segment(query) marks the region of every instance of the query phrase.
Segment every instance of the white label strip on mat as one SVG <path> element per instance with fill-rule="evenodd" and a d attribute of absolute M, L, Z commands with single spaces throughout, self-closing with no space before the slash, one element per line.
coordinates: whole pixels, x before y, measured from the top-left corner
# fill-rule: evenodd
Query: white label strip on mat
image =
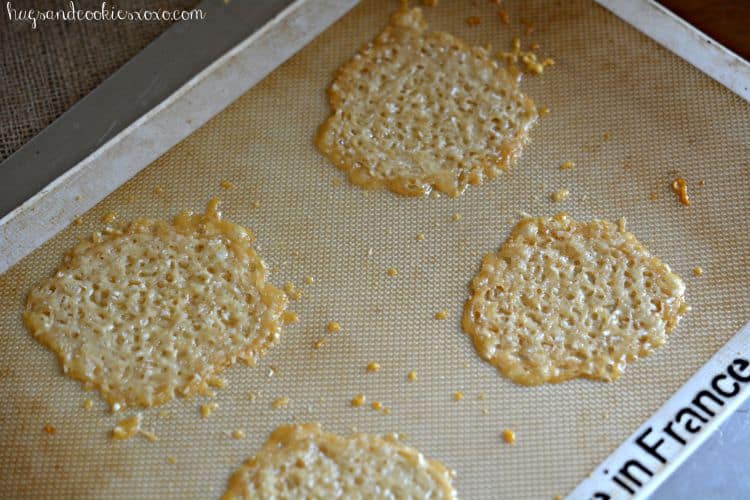
<path fill-rule="evenodd" d="M 750 395 L 750 323 L 748 323 L 728 342 L 651 417 L 612 454 L 597 467 L 593 473 L 568 495 L 568 499 L 584 499 L 599 500 L 635 498 L 644 498 L 651 493 Z"/>
<path fill-rule="evenodd" d="M 722 84 L 746 100 L 750 102 L 750 63 L 712 39 L 664 7 L 653 0 L 595 0 L 601 5 L 632 26 Z"/>

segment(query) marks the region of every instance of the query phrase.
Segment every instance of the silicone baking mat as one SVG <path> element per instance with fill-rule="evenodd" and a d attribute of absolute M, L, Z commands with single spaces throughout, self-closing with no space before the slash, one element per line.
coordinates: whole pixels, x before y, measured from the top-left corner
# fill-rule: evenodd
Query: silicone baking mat
<path fill-rule="evenodd" d="M 0 491 L 9 496 L 216 498 L 223 490 L 229 473 L 258 448 L 277 424 L 317 420 L 332 432 L 401 432 L 409 443 L 458 471 L 456 486 L 462 498 L 544 498 L 567 493 L 681 385 L 750 318 L 750 230 L 750 108 L 748 104 L 592 2 L 531 0 L 502 2 L 512 23 L 503 25 L 492 2 L 444 1 L 425 13 L 433 29 L 448 30 L 476 44 L 490 43 L 497 49 L 508 49 L 514 36 L 537 43 L 557 63 L 540 76 L 525 78 L 521 88 L 551 113 L 539 121 L 521 160 L 506 174 L 457 198 L 413 199 L 355 188 L 315 150 L 312 137 L 329 112 L 324 93 L 334 70 L 382 29 L 398 2 L 365 1 L 220 114 L 85 214 L 82 225 L 71 225 L 0 277 Z M 200 417 L 199 407 L 206 399 L 178 400 L 143 412 L 144 426 L 160 438 L 112 442 L 107 435 L 117 420 L 135 411 L 113 414 L 97 396 L 61 374 L 56 358 L 27 334 L 20 319 L 28 289 L 54 271 L 67 247 L 102 226 L 101 216 L 112 211 L 125 221 L 139 216 L 167 218 L 184 209 L 201 210 L 211 196 L 221 197 L 225 218 L 251 227 L 277 286 L 291 280 L 304 294 L 290 306 L 301 318 L 253 369 L 239 365 L 226 371 L 227 386 L 212 399 L 220 406 L 207 420 Z M 521 211 L 546 216 L 563 210 L 580 219 L 626 217 L 629 229 L 686 280 L 688 301 L 692 307 L 664 348 L 631 366 L 615 384 L 581 381 L 531 388 L 513 385 L 477 356 L 460 327 L 460 314 L 482 255 L 499 247 Z M 669 188 L 677 174 L 688 181 L 692 206 L 682 206 Z M 348 402 L 359 393 L 392 409 L 390 416 Z M 549 194 L 564 187 L 572 192 L 568 201 L 552 204 Z M 503 444 L 500 433 L 506 427 L 516 430 L 517 444 Z M 343 330 L 330 335 L 324 332 L 328 321 L 339 321 Z M 287 408 L 273 409 L 271 402 L 282 395 L 290 399 Z M 383 366 L 378 374 L 364 372 L 370 360 Z M 445 322 L 433 319 L 440 308 L 450 312 Z M 235 428 L 246 431 L 243 441 L 229 437 Z M 574 170 L 559 170 L 562 161 L 575 161 Z M 464 21 L 478 15 L 482 22 L 473 28 Z M 408 371 L 417 371 L 418 381 L 407 382 Z M 221 189 L 221 180 L 232 181 L 234 189 Z M 94 399 L 94 408 L 82 409 L 86 398 Z M 690 271 L 698 265 L 705 271 L 699 278 Z M 323 336 L 327 342 L 318 350 L 312 345 Z M 464 399 L 454 402 L 453 391 L 463 391 Z M 388 267 L 399 269 L 395 278 L 385 274 Z"/>

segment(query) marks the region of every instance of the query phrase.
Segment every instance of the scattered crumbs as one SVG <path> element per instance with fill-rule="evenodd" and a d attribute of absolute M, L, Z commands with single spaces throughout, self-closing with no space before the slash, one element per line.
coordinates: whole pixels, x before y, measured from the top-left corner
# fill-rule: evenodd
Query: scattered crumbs
<path fill-rule="evenodd" d="M 481 18 L 478 16 L 471 16 L 466 19 L 466 24 L 473 27 L 479 25 L 481 22 Z"/>
<path fill-rule="evenodd" d="M 175 464 L 177 461 L 175 457 L 173 456 L 168 456 L 166 459 L 167 463 L 171 464 Z"/>
<path fill-rule="evenodd" d="M 73 221 L 75 225 L 77 225 L 79 226 L 83 224 L 83 221 L 81 217 L 76 217 Z"/>
<path fill-rule="evenodd" d="M 610 133 L 608 132 L 604 132 L 602 137 L 604 141 L 608 141 L 610 138 Z"/>
<path fill-rule="evenodd" d="M 206 381 L 208 385 L 214 388 L 222 389 L 226 387 L 226 382 L 224 379 L 217 377 L 209 377 Z"/>
<path fill-rule="evenodd" d="M 445 320 L 448 316 L 448 311 L 446 310 L 440 310 L 435 313 L 434 318 L 437 320 Z"/>
<path fill-rule="evenodd" d="M 700 179 L 697 184 L 699 185 L 697 186 L 701 186 L 701 187 L 705 185 L 705 181 L 704 179 Z"/>
<path fill-rule="evenodd" d="M 431 199 L 437 199 L 441 196 L 439 192 L 435 190 L 432 190 L 429 195 Z"/>
<path fill-rule="evenodd" d="M 296 312 L 292 311 L 285 311 L 283 314 L 283 322 L 287 325 L 296 323 L 299 319 L 299 318 Z"/>
<path fill-rule="evenodd" d="M 378 411 L 382 409 L 383 408 L 382 404 L 378 401 L 373 401 L 371 405 L 371 407 L 373 410 Z"/>
<path fill-rule="evenodd" d="M 82 200 L 82 196 L 80 195 L 76 195 L 75 197 L 75 201 L 78 202 L 80 202 Z"/>
<path fill-rule="evenodd" d="M 649 198 L 652 201 L 656 201 L 658 198 L 658 194 L 655 190 L 654 192 L 651 192 Z"/>
<path fill-rule="evenodd" d="M 254 200 L 256 201 L 251 202 L 251 208 L 256 209 L 260 207 L 260 202 L 258 200 Z"/>
<path fill-rule="evenodd" d="M 562 495 L 558 495 L 560 494 L 554 496 L 556 497 L 553 497 L 553 500 L 563 500 L 563 499 Z"/>
<path fill-rule="evenodd" d="M 574 162 L 570 161 L 566 161 L 560 164 L 560 169 L 563 170 L 568 170 L 573 169 L 575 165 Z"/>
<path fill-rule="evenodd" d="M 514 444 L 516 441 L 516 436 L 514 431 L 508 428 L 507 428 L 502 431 L 502 437 L 505 443 L 510 444 Z"/>
<path fill-rule="evenodd" d="M 520 23 L 523 25 L 524 29 L 524 35 L 527 36 L 531 35 L 534 31 L 535 28 L 534 28 L 533 24 L 529 21 L 521 19 Z"/>
<path fill-rule="evenodd" d="M 305 277 L 305 283 L 309 285 L 313 284 L 315 281 L 314 277 L 312 276 L 309 276 Z"/>
<path fill-rule="evenodd" d="M 672 184 L 672 189 L 677 195 L 679 200 L 683 205 L 687 206 L 691 205 L 691 203 L 687 191 L 687 183 L 685 179 L 681 178 L 676 178 Z"/>
<path fill-rule="evenodd" d="M 200 413 L 203 418 L 207 418 L 218 408 L 218 404 L 214 402 L 210 402 L 200 406 Z"/>
<path fill-rule="evenodd" d="M 313 343 L 313 348 L 315 349 L 319 349 L 326 343 L 326 339 L 324 338 L 320 338 Z"/>
<path fill-rule="evenodd" d="M 169 417 L 169 413 L 165 410 L 162 410 L 157 413 L 158 417 L 163 418 Z"/>
<path fill-rule="evenodd" d="M 162 194 L 164 191 L 164 189 L 160 186 L 156 186 L 154 189 L 154 194 Z"/>
<path fill-rule="evenodd" d="M 121 405 L 118 403 L 116 402 L 111 405 L 111 409 L 113 413 L 119 412 L 121 408 Z"/>
<path fill-rule="evenodd" d="M 703 270 L 700 266 L 696 266 L 693 270 L 693 275 L 697 277 L 702 275 L 703 274 Z"/>
<path fill-rule="evenodd" d="M 368 364 L 366 368 L 367 372 L 378 372 L 381 368 L 380 364 L 374 361 L 373 361 L 369 363 Z"/>
<path fill-rule="evenodd" d="M 341 179 L 338 178 L 334 178 L 331 182 L 332 186 L 337 187 L 341 185 L 342 183 Z"/>
<path fill-rule="evenodd" d="M 394 277 L 398 275 L 398 271 L 396 268 L 390 267 L 386 270 L 386 274 L 389 276 Z"/>
<path fill-rule="evenodd" d="M 424 239 L 424 234 L 420 232 L 416 236 L 416 240 L 419 241 L 423 241 Z"/>
<path fill-rule="evenodd" d="M 147 440 L 151 442 L 155 442 L 159 440 L 158 436 L 156 436 L 153 432 L 144 430 L 140 430 L 140 434 L 144 436 Z"/>
<path fill-rule="evenodd" d="M 130 417 L 125 418 L 117 423 L 111 434 L 112 438 L 118 440 L 124 440 L 129 439 L 135 435 L 140 430 L 141 416 L 139 413 Z"/>
<path fill-rule="evenodd" d="M 543 117 L 548 115 L 550 111 L 549 107 L 545 106 L 540 106 L 538 109 L 538 113 L 540 117 Z"/>
<path fill-rule="evenodd" d="M 247 400 L 252 402 L 253 401 L 255 400 L 256 396 L 251 390 L 247 395 Z"/>
<path fill-rule="evenodd" d="M 530 50 L 535 51 L 539 49 L 540 48 L 540 44 L 537 42 L 532 42 L 529 46 Z"/>
<path fill-rule="evenodd" d="M 462 219 L 462 215 L 459 213 L 454 213 L 451 218 L 451 219 L 453 222 L 457 222 L 461 220 Z"/>
<path fill-rule="evenodd" d="M 114 222 L 117 216 L 114 212 L 109 212 L 105 214 L 104 214 L 101 219 L 104 224 L 108 224 Z"/>
<path fill-rule="evenodd" d="M 53 426 L 49 424 L 47 424 L 43 427 L 43 431 L 48 434 L 50 435 L 54 435 L 56 432 L 56 428 Z"/>
<path fill-rule="evenodd" d="M 350 402 L 352 406 L 356 407 L 360 407 L 364 405 L 366 399 L 364 395 L 361 393 L 352 398 Z"/>
<path fill-rule="evenodd" d="M 392 410 L 388 407 L 384 407 L 382 410 L 382 414 L 388 416 L 386 415 L 390 415 L 391 411 Z"/>
<path fill-rule="evenodd" d="M 570 193 L 568 189 L 560 189 L 560 190 L 553 192 L 550 196 L 551 200 L 556 203 L 561 202 L 565 200 L 569 197 Z"/>
<path fill-rule="evenodd" d="M 244 431 L 240 429 L 236 429 L 231 433 L 232 438 L 237 439 L 235 440 L 240 440 L 245 438 L 245 433 Z"/>
<path fill-rule="evenodd" d="M 277 369 L 277 367 L 273 365 L 272 365 L 268 367 L 267 377 L 269 378 L 273 377 L 276 373 Z"/>
<path fill-rule="evenodd" d="M 413 371 L 413 370 L 409 372 L 408 371 L 407 378 L 410 381 L 416 381 L 417 379 L 417 375 L 416 371 Z"/>
<path fill-rule="evenodd" d="M 548 66 L 553 66 L 556 62 L 551 58 L 546 58 L 539 60 L 536 54 L 532 51 L 522 51 L 520 38 L 515 37 L 512 42 L 512 51 L 498 52 L 498 58 L 504 60 L 509 71 L 515 76 L 522 70 L 532 75 L 538 75 L 543 73 Z M 522 67 L 518 65 L 520 60 Z"/>
<path fill-rule="evenodd" d="M 486 399 L 486 394 L 484 393 L 479 393 L 477 397 L 477 399 L 482 401 Z"/>
<path fill-rule="evenodd" d="M 326 328 L 329 333 L 333 333 L 338 332 L 341 330 L 341 324 L 335 321 L 332 321 L 328 323 Z"/>
<path fill-rule="evenodd" d="M 498 16 L 502 24 L 507 25 L 511 24 L 510 23 L 510 19 L 508 13 L 504 9 L 500 9 L 498 12 Z"/>
<path fill-rule="evenodd" d="M 438 0 L 422 0 L 422 4 L 429 7 L 433 7 L 437 6 L 438 2 Z"/>
<path fill-rule="evenodd" d="M 463 364 L 463 368 L 469 368 L 469 364 L 468 362 L 464 362 Z"/>
<path fill-rule="evenodd" d="M 286 282 L 283 287 L 286 294 L 290 299 L 297 301 L 302 297 L 302 291 L 297 289 L 294 284 L 290 282 Z"/>
<path fill-rule="evenodd" d="M 486 408 L 482 408 L 482 411 L 481 409 L 482 414 L 486 416 L 490 414 L 489 410 Z"/>
<path fill-rule="evenodd" d="M 85 410 L 88 410 L 92 408 L 93 406 L 93 401 L 90 399 L 85 399 L 82 405 Z"/>
<path fill-rule="evenodd" d="M 626 232 L 627 228 L 627 223 L 625 217 L 620 217 L 617 222 L 618 230 L 623 233 Z"/>
<path fill-rule="evenodd" d="M 453 394 L 453 399 L 454 401 L 458 401 L 462 400 L 464 396 L 462 391 L 455 391 Z"/>
<path fill-rule="evenodd" d="M 225 179 L 220 182 L 220 187 L 225 190 L 233 189 L 235 186 L 233 183 L 228 180 Z"/>
<path fill-rule="evenodd" d="M 289 403 L 289 398 L 285 396 L 281 396 L 276 399 L 272 402 L 272 406 L 274 409 L 278 409 L 287 407 Z"/>

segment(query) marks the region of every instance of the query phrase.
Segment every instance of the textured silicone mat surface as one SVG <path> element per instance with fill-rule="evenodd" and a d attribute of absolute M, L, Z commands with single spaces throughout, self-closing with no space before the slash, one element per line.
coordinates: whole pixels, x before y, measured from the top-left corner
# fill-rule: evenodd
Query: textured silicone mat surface
<path fill-rule="evenodd" d="M 552 2 L 541 0 L 503 2 L 512 22 L 502 26 L 491 2 L 444 1 L 425 12 L 433 28 L 448 30 L 470 41 L 507 49 L 513 36 L 523 35 L 522 18 L 536 27 L 523 43 L 535 41 L 558 63 L 542 76 L 524 79 L 523 90 L 551 111 L 531 132 L 532 139 L 519 163 L 506 174 L 455 199 L 409 199 L 353 187 L 313 148 L 313 133 L 329 112 L 324 94 L 333 70 L 382 29 L 398 2 L 365 1 L 227 109 L 84 215 L 82 225 L 68 228 L 0 277 L 0 493 L 9 496 L 113 497 L 215 497 L 223 491 L 229 473 L 259 448 L 275 425 L 292 421 L 318 421 L 333 433 L 402 431 L 410 445 L 458 470 L 457 489 L 463 498 L 547 498 L 568 492 L 703 364 L 750 316 L 750 227 L 750 105 L 589 1 Z M 252 228 L 275 285 L 290 280 L 304 290 L 302 299 L 290 305 L 301 317 L 254 369 L 240 366 L 227 370 L 228 387 L 215 393 L 219 407 L 209 419 L 199 417 L 201 399 L 179 400 L 144 412 L 144 428 L 154 430 L 161 440 L 109 441 L 108 434 L 117 419 L 97 396 L 61 374 L 55 357 L 27 334 L 20 320 L 25 297 L 31 286 L 54 271 L 66 249 L 101 225 L 101 215 L 114 210 L 120 218 L 169 217 L 183 209 L 202 210 L 210 196 L 221 196 L 225 218 Z M 529 388 L 512 384 L 479 358 L 458 324 L 470 282 L 484 253 L 498 249 L 521 211 L 547 216 L 562 209 L 579 219 L 626 217 L 629 229 L 686 280 L 688 303 L 693 306 L 664 348 L 631 366 L 615 384 L 579 381 Z M 689 182 L 692 206 L 680 206 L 669 187 L 677 172 Z M 348 405 L 359 391 L 393 409 L 390 415 Z M 571 189 L 570 200 L 552 205 L 548 194 L 560 188 Z M 515 429 L 518 443 L 506 446 L 499 436 L 504 426 Z M 271 402 L 281 395 L 290 398 L 287 408 L 272 409 Z M 326 335 L 325 324 L 334 319 L 343 331 Z M 365 373 L 366 363 L 375 360 L 383 366 L 378 373 Z M 481 25 L 471 28 L 463 21 L 471 15 L 481 16 Z M 450 314 L 446 321 L 436 321 L 433 314 L 444 307 Z M 558 169 L 565 159 L 577 163 L 572 172 Z M 246 439 L 234 440 L 228 434 L 241 427 Z M 225 178 L 237 186 L 226 191 L 218 185 Z M 311 345 L 325 335 L 328 342 L 316 351 Z M 96 402 L 91 410 L 81 408 L 87 396 Z M 690 271 L 699 264 L 705 275 L 695 278 Z M 407 382 L 409 370 L 418 372 L 418 381 Z M 398 277 L 386 276 L 387 267 L 398 268 Z M 42 431 L 48 423 L 57 429 L 53 436 Z M 452 400 L 457 389 L 465 393 L 462 402 Z"/>

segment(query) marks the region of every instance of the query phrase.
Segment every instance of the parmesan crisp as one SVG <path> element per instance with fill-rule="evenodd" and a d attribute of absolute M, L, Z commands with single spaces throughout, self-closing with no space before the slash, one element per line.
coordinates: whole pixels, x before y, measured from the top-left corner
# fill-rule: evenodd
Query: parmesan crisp
<path fill-rule="evenodd" d="M 23 318 L 28 329 L 34 337 L 58 355 L 64 374 L 97 389 L 111 405 L 148 407 L 166 402 L 176 395 L 207 394 L 211 383 L 221 371 L 239 359 L 250 365 L 280 336 L 287 299 L 282 292 L 266 282 L 266 267 L 254 250 L 250 232 L 238 225 L 222 220 L 217 209 L 218 200 L 211 200 L 205 214 L 181 213 L 171 224 L 163 221 L 142 219 L 83 241 L 69 252 L 55 275 L 30 292 Z"/>
<path fill-rule="evenodd" d="M 456 499 L 456 493 L 452 485 L 453 473 L 439 462 L 427 459 L 418 451 L 399 442 L 391 436 L 383 438 L 367 434 L 357 434 L 344 438 L 323 431 L 319 424 L 285 425 L 278 427 L 255 457 L 248 459 L 230 478 L 223 500 L 266 498 L 407 498 Z"/>
<path fill-rule="evenodd" d="M 563 214 L 550 218 L 524 218 L 514 228 L 499 250 L 484 257 L 480 272 L 471 283 L 471 296 L 465 305 L 463 328 L 471 337 L 478 353 L 511 380 L 526 385 L 560 382 L 577 377 L 608 381 L 617 379 L 629 363 L 647 355 L 663 344 L 686 310 L 683 281 L 665 264 L 651 255 L 631 233 L 607 221 L 576 222 Z"/>
<path fill-rule="evenodd" d="M 328 92 L 332 114 L 318 131 L 317 146 L 336 166 L 346 172 L 352 183 L 368 188 L 387 188 L 402 195 L 419 196 L 435 190 L 454 196 L 461 194 L 468 184 L 477 185 L 506 169 L 520 153 L 528 138 L 528 131 L 538 116 L 532 101 L 520 93 L 513 77 L 493 59 L 486 48 L 470 46 L 462 40 L 444 32 L 429 32 L 421 10 L 404 6 L 391 17 L 389 27 L 337 71 Z"/>

